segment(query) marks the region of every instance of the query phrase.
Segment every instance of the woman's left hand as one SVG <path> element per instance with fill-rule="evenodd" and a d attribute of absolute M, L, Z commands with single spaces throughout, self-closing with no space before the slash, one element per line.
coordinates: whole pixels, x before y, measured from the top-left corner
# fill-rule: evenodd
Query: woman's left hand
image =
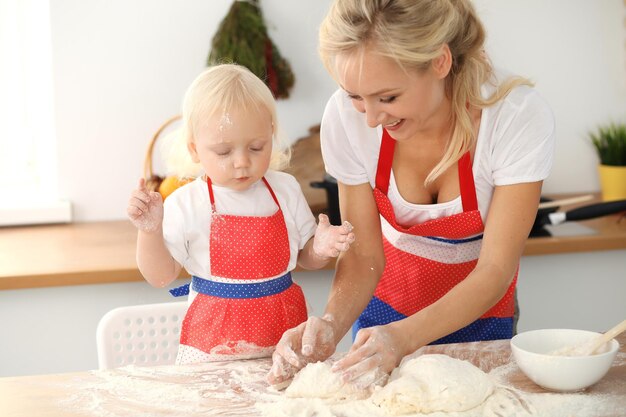
<path fill-rule="evenodd" d="M 371 372 L 375 374 L 389 374 L 400 362 L 408 352 L 408 335 L 400 332 L 395 323 L 386 325 L 376 326 L 359 330 L 354 343 L 346 356 L 333 365 L 332 370 L 336 372 L 341 372 L 344 383 L 354 381 Z"/>

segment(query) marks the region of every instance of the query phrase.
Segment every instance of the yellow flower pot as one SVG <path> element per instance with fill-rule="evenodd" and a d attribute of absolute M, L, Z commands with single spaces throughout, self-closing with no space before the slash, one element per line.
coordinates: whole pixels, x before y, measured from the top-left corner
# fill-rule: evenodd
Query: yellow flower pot
<path fill-rule="evenodd" d="M 603 201 L 609 201 L 626 199 L 626 166 L 619 166 L 599 165 L 599 174 Z"/>

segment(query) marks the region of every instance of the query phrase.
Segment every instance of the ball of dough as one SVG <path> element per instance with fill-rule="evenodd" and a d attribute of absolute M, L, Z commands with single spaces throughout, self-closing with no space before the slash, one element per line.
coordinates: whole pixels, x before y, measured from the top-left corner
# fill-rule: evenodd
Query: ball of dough
<path fill-rule="evenodd" d="M 369 396 L 370 391 L 362 389 L 353 384 L 343 383 L 340 378 L 340 374 L 332 371 L 330 363 L 322 362 L 311 363 L 297 373 L 290 385 L 285 392 L 286 396 L 294 398 L 316 398 L 332 400 L 358 399 Z"/>
<path fill-rule="evenodd" d="M 483 403 L 493 392 L 495 387 L 493 382 L 489 376 L 469 362 L 452 358 L 446 355 L 424 355 L 408 360 L 393 372 L 387 385 L 372 395 L 372 401 L 379 406 L 386 409 L 387 413 L 394 415 L 413 413 L 452 412 L 469 410 Z"/>

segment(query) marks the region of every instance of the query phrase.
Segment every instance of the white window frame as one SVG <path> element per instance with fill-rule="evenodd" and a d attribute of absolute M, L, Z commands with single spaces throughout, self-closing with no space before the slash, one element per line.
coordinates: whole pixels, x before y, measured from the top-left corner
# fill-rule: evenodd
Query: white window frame
<path fill-rule="evenodd" d="M 69 202 L 59 200 L 57 158 L 57 143 L 55 134 L 51 36 L 49 0 L 0 0 L 0 88 L 0 208 L 0 226 L 28 224 L 71 222 L 71 206 Z"/>

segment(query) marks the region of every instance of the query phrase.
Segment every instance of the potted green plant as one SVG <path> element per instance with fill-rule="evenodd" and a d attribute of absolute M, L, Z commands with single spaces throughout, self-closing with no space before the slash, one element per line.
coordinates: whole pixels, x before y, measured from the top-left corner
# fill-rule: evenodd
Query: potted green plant
<path fill-rule="evenodd" d="M 590 134 L 591 141 L 596 150 L 600 160 L 599 171 L 602 194 L 603 201 L 626 199 L 626 123 L 612 123 L 608 125 L 599 127 L 597 131 Z"/>

